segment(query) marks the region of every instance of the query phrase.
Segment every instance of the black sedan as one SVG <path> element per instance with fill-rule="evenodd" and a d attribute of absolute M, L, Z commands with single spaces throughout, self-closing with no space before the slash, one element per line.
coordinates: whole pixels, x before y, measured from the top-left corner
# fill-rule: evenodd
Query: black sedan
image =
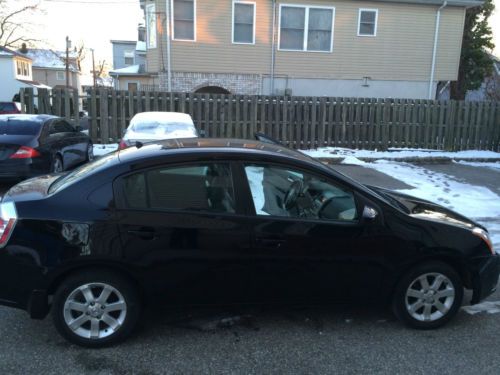
<path fill-rule="evenodd" d="M 80 345 L 96 347 L 115 343 L 129 335 L 137 323 L 144 301 L 165 300 L 172 304 L 204 304 L 344 301 L 383 302 L 391 305 L 396 315 L 409 326 L 426 329 L 439 327 L 449 321 L 461 306 L 464 288 L 473 289 L 473 304 L 490 295 L 496 287 L 500 270 L 499 256 L 495 254 L 486 229 L 459 214 L 429 202 L 360 184 L 308 157 L 283 147 L 254 141 L 219 139 L 182 139 L 135 146 L 106 156 L 64 175 L 49 175 L 22 182 L 8 191 L 0 207 L 0 304 L 26 309 L 33 318 L 44 318 L 51 308 L 56 329 L 67 339 Z"/>
<path fill-rule="evenodd" d="M 0 115 L 0 179 L 22 179 L 52 172 L 61 172 L 82 163 L 93 159 L 93 146 L 89 137 L 75 128 L 63 118 L 45 115 Z"/>

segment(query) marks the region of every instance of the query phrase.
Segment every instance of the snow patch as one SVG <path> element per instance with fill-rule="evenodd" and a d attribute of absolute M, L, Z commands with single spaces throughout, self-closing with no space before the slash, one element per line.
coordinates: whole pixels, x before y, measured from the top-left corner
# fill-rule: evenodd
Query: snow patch
<path fill-rule="evenodd" d="M 94 157 L 95 156 L 100 156 L 116 151 L 118 148 L 118 144 L 95 144 L 93 148 Z"/>
<path fill-rule="evenodd" d="M 353 156 L 349 155 L 350 156 L 346 156 L 341 163 L 341 164 L 356 165 L 363 166 L 367 163 Z"/>
<path fill-rule="evenodd" d="M 464 158 L 471 159 L 475 158 L 490 159 L 500 159 L 500 153 L 491 151 L 472 150 L 452 152 L 424 149 L 418 149 L 390 148 L 386 151 L 368 150 L 357 150 L 345 148 L 333 147 L 326 147 L 312 150 L 302 150 L 302 152 L 312 157 L 319 158 L 331 158 L 336 159 L 351 156 L 358 158 L 371 158 L 376 159 L 387 158 L 392 159 L 415 158 L 443 157 L 452 158 Z"/>
<path fill-rule="evenodd" d="M 500 301 L 487 301 L 471 306 L 466 306 L 462 307 L 462 310 L 472 315 L 474 315 L 483 312 L 490 314 L 500 313 Z"/>

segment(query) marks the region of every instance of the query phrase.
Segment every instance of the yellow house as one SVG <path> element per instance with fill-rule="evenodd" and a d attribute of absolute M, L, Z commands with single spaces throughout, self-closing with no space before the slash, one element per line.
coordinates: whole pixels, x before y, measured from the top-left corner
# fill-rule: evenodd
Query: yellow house
<path fill-rule="evenodd" d="M 146 71 L 156 77 L 160 89 L 187 92 L 220 92 L 240 94 L 319 96 L 434 98 L 438 81 L 452 81 L 457 79 L 465 13 L 466 8 L 481 5 L 483 1 L 469 0 L 268 0 L 140 0 L 146 16 L 147 46 Z"/>

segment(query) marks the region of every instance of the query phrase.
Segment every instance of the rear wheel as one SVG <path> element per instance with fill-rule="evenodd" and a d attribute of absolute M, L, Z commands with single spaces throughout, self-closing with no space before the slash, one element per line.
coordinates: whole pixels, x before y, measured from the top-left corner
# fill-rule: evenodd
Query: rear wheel
<path fill-rule="evenodd" d="M 59 155 L 55 155 L 52 161 L 51 168 L 51 173 L 60 173 L 64 171 L 64 168 L 62 160 L 60 156 Z"/>
<path fill-rule="evenodd" d="M 53 314 L 54 323 L 60 334 L 68 340 L 79 345 L 89 347 L 99 347 L 111 345 L 123 340 L 131 334 L 138 320 L 141 308 L 137 289 L 134 284 L 117 274 L 105 271 L 88 271 L 70 277 L 64 281 L 54 295 Z"/>
<path fill-rule="evenodd" d="M 459 276 L 455 270 L 446 264 L 439 262 L 430 262 L 418 266 L 414 268 L 402 278 L 397 287 L 393 301 L 393 309 L 396 316 L 405 323 L 413 328 L 422 329 L 430 329 L 437 328 L 447 323 L 457 312 L 462 303 L 463 293 L 463 285 Z"/>

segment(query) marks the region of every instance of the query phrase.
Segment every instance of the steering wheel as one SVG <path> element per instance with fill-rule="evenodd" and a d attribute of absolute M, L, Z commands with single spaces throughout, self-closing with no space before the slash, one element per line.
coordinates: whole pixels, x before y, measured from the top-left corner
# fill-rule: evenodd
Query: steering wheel
<path fill-rule="evenodd" d="M 294 207 L 296 203 L 300 193 L 302 192 L 303 188 L 303 182 L 300 180 L 295 180 L 291 185 L 284 198 L 284 207 L 287 211 Z"/>

